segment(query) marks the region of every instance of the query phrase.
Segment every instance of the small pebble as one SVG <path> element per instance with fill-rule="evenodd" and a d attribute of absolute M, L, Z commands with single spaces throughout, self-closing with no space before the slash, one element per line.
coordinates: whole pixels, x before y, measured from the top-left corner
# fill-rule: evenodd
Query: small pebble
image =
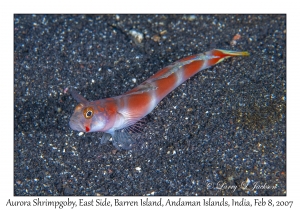
<path fill-rule="evenodd" d="M 144 37 L 143 34 L 133 29 L 134 30 L 130 30 L 129 33 L 134 39 L 135 42 L 140 43 L 142 42 Z"/>

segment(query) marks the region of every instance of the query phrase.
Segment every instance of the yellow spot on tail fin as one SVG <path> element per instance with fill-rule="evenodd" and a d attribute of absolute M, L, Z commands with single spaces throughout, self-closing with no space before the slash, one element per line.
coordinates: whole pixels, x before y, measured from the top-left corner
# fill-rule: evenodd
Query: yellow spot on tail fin
<path fill-rule="evenodd" d="M 239 53 L 241 54 L 239 55 L 244 56 L 250 56 L 250 53 L 246 51 L 244 51 Z"/>
<path fill-rule="evenodd" d="M 227 56 L 248 56 L 250 55 L 249 52 L 245 51 L 240 52 L 236 51 L 224 50 L 217 50 L 220 51 L 222 53 Z"/>

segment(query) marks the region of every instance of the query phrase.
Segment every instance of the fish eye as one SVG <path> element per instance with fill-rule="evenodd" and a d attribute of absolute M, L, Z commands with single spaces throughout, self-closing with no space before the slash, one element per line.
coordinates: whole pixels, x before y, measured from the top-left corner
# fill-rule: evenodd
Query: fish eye
<path fill-rule="evenodd" d="M 86 119 L 89 119 L 93 117 L 93 115 L 94 111 L 92 107 L 88 107 L 83 110 L 83 114 Z"/>

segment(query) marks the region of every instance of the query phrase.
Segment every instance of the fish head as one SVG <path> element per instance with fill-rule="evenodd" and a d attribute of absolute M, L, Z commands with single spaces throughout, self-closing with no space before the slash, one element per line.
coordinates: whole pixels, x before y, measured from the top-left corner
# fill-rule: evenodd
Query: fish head
<path fill-rule="evenodd" d="M 107 127 L 109 117 L 107 111 L 101 107 L 103 100 L 93 101 L 95 102 L 90 102 L 80 95 L 76 90 L 71 87 L 70 88 L 66 88 L 66 92 L 69 92 L 73 97 L 79 104 L 76 106 L 74 111 L 70 119 L 69 124 L 71 128 L 71 129 L 82 132 L 88 132 L 105 131 L 104 128 Z"/>
<path fill-rule="evenodd" d="M 91 132 L 104 131 L 105 126 L 106 126 L 108 121 L 108 117 L 106 113 L 98 109 L 98 108 L 93 102 L 89 102 L 84 104 L 82 103 L 78 104 L 75 109 L 70 119 L 69 124 L 71 128 L 71 129 L 82 132 Z"/>

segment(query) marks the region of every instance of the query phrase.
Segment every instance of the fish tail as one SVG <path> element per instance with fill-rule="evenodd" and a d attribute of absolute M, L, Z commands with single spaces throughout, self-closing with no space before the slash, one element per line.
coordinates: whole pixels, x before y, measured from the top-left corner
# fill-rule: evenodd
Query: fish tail
<path fill-rule="evenodd" d="M 214 56 L 215 55 L 222 57 L 226 57 L 239 56 L 248 56 L 250 55 L 249 52 L 245 51 L 241 51 L 241 52 L 236 51 L 224 50 L 217 49 L 212 51 Z"/>
<path fill-rule="evenodd" d="M 230 57 L 239 56 L 247 56 L 251 55 L 246 51 L 240 51 L 242 52 L 237 51 L 233 51 L 227 50 L 216 49 L 209 52 L 212 56 L 216 56 L 216 57 L 209 60 L 208 65 L 209 66 L 211 66 L 217 64 L 221 62 L 225 59 Z"/>

